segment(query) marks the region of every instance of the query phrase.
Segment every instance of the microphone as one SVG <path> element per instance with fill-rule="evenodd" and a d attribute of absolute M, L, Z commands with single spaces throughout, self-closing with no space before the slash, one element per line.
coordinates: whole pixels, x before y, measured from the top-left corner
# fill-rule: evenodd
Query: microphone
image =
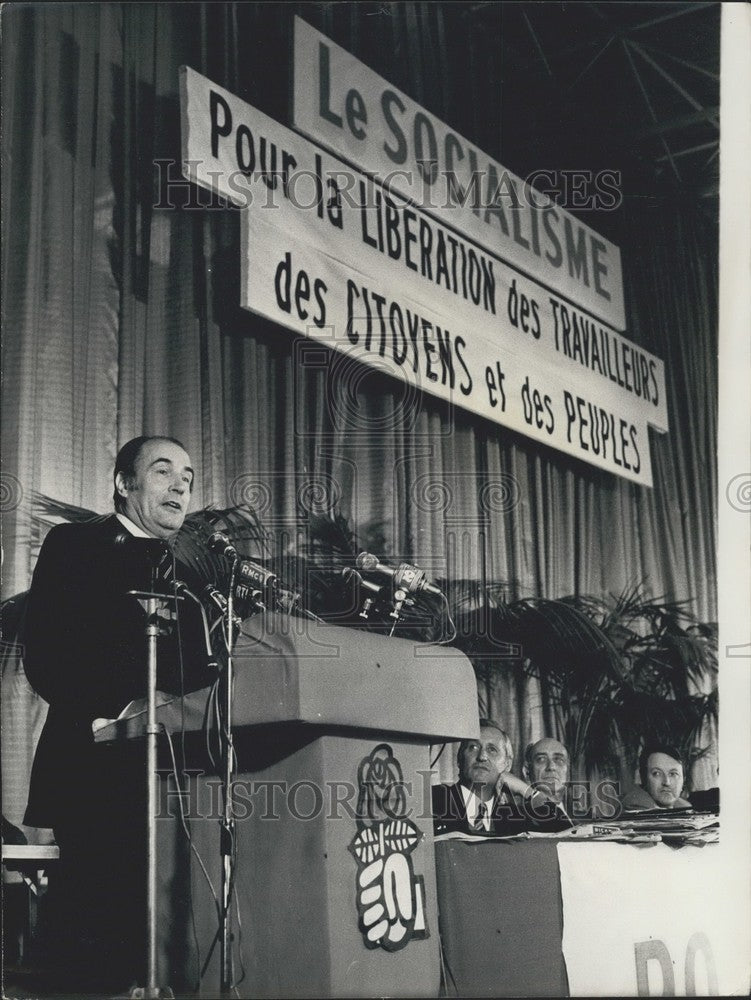
<path fill-rule="evenodd" d="M 202 598 L 211 600 L 219 609 L 224 614 L 227 610 L 228 605 L 227 598 L 215 587 L 210 583 L 205 585 L 201 593 Z"/>
<path fill-rule="evenodd" d="M 239 563 L 237 574 L 239 578 L 248 581 L 256 587 L 262 589 L 277 590 L 279 587 L 279 579 L 273 572 L 260 565 L 248 560 L 243 560 Z"/>
<path fill-rule="evenodd" d="M 118 534 L 114 539 L 115 547 L 129 549 L 145 554 L 155 565 L 159 565 L 170 553 L 170 547 L 165 539 L 137 536 L 125 531 Z"/>
<path fill-rule="evenodd" d="M 361 594 L 364 594 L 363 606 L 359 613 L 360 617 L 367 620 L 371 610 L 376 602 L 376 595 L 380 595 L 382 587 L 381 585 L 365 579 L 356 569 L 348 568 L 342 569 L 342 577 L 348 583 L 355 582 L 360 589 Z"/>
<path fill-rule="evenodd" d="M 226 596 L 214 586 L 209 583 L 203 589 L 201 595 L 204 599 L 212 601 L 216 607 L 220 610 L 223 615 L 227 613 L 228 609 L 228 601 Z M 235 625 L 239 627 L 242 623 L 242 619 L 235 613 L 233 617 Z"/>
<path fill-rule="evenodd" d="M 442 591 L 427 580 L 425 572 L 412 564 L 402 563 L 395 569 L 379 562 L 377 557 L 367 552 L 360 552 L 356 558 L 356 567 L 364 572 L 381 573 L 393 579 L 395 589 L 401 589 L 409 593 L 425 592 L 435 596 L 443 596 Z"/>
<path fill-rule="evenodd" d="M 210 550 L 218 554 L 234 560 L 239 558 L 237 550 L 230 540 L 227 535 L 220 531 L 215 531 L 209 538 L 207 543 Z"/>
<path fill-rule="evenodd" d="M 358 569 L 371 572 L 381 572 L 389 576 L 394 576 L 394 570 L 387 566 L 380 563 L 377 557 L 367 552 L 362 552 L 357 555 L 355 562 Z"/>
<path fill-rule="evenodd" d="M 348 583 L 355 581 L 357 585 L 366 590 L 376 593 L 380 593 L 382 585 L 377 584 L 365 579 L 355 570 L 351 568 L 346 568 L 341 571 L 343 579 Z"/>

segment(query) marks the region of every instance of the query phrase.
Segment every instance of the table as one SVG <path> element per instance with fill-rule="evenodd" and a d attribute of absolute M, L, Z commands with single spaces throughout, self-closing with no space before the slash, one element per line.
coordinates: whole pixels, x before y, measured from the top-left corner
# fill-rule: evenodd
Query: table
<path fill-rule="evenodd" d="M 23 960 L 27 942 L 32 941 L 36 930 L 37 918 L 37 904 L 46 887 L 46 880 L 44 869 L 59 859 L 60 851 L 58 845 L 2 844 L 2 863 L 5 870 L 19 873 L 27 891 L 24 925 L 20 931 L 17 943 L 18 961 Z"/>
<path fill-rule="evenodd" d="M 446 996 L 662 996 L 747 995 L 749 984 L 747 934 L 741 911 L 727 903 L 739 885 L 737 869 L 718 845 L 672 847 L 665 843 L 647 845 L 556 839 L 439 839 L 435 841 L 436 877 Z"/>
<path fill-rule="evenodd" d="M 559 871 L 555 840 L 455 840 L 436 840 L 436 875 L 439 900 L 439 920 L 443 951 L 447 996 L 568 996 L 568 985 L 562 947 L 563 921 Z"/>

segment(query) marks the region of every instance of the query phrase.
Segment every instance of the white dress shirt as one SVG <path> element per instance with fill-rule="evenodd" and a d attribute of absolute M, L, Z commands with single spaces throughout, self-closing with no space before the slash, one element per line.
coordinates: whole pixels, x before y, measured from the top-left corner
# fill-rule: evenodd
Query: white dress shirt
<path fill-rule="evenodd" d="M 486 809 L 486 813 L 482 825 L 484 830 L 488 832 L 490 831 L 491 816 L 495 802 L 495 795 L 487 800 L 483 800 L 471 790 L 461 783 L 460 787 L 464 802 L 468 823 L 471 828 L 475 828 L 477 818 L 480 805 L 483 801 Z"/>
<path fill-rule="evenodd" d="M 147 538 L 153 538 L 154 536 L 150 535 L 137 525 L 125 515 L 117 511 L 116 516 L 130 534 L 136 537 Z"/>

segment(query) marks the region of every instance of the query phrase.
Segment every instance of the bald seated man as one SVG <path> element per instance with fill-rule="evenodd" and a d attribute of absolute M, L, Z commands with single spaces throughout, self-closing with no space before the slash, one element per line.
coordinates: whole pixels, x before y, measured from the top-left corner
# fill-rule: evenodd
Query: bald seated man
<path fill-rule="evenodd" d="M 570 768 L 569 754 L 564 744 L 553 738 L 545 737 L 527 745 L 525 750 L 524 775 L 534 787 L 546 793 L 561 809 L 565 810 L 565 797 Z"/>

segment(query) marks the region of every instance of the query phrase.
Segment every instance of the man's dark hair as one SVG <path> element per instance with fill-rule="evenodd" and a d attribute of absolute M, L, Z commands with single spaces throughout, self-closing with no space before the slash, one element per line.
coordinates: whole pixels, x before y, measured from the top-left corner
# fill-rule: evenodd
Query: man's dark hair
<path fill-rule="evenodd" d="M 646 745 L 641 754 L 639 760 L 639 773 L 642 786 L 646 788 L 647 782 L 647 774 L 649 757 L 654 754 L 659 753 L 665 754 L 680 763 L 685 776 L 687 771 L 685 763 L 680 751 L 672 745 L 656 743 L 651 743 Z"/>
<path fill-rule="evenodd" d="M 126 486 L 130 489 L 135 483 L 135 465 L 138 457 L 144 445 L 151 441 L 165 441 L 170 442 L 186 450 L 182 442 L 175 438 L 163 435 L 155 435 L 151 436 L 141 436 L 131 439 L 121 448 L 117 454 L 113 476 L 114 487 L 113 498 L 115 512 L 124 513 L 125 499 L 119 493 L 117 487 L 117 475 L 122 473 Z"/>
<path fill-rule="evenodd" d="M 561 740 L 556 737 L 541 736 L 536 740 L 530 742 L 525 746 L 523 758 L 527 768 L 531 770 L 532 764 L 532 756 L 534 747 L 545 739 L 554 740 L 563 746 L 569 759 L 569 767 L 570 765 L 570 756 L 567 749 Z"/>

